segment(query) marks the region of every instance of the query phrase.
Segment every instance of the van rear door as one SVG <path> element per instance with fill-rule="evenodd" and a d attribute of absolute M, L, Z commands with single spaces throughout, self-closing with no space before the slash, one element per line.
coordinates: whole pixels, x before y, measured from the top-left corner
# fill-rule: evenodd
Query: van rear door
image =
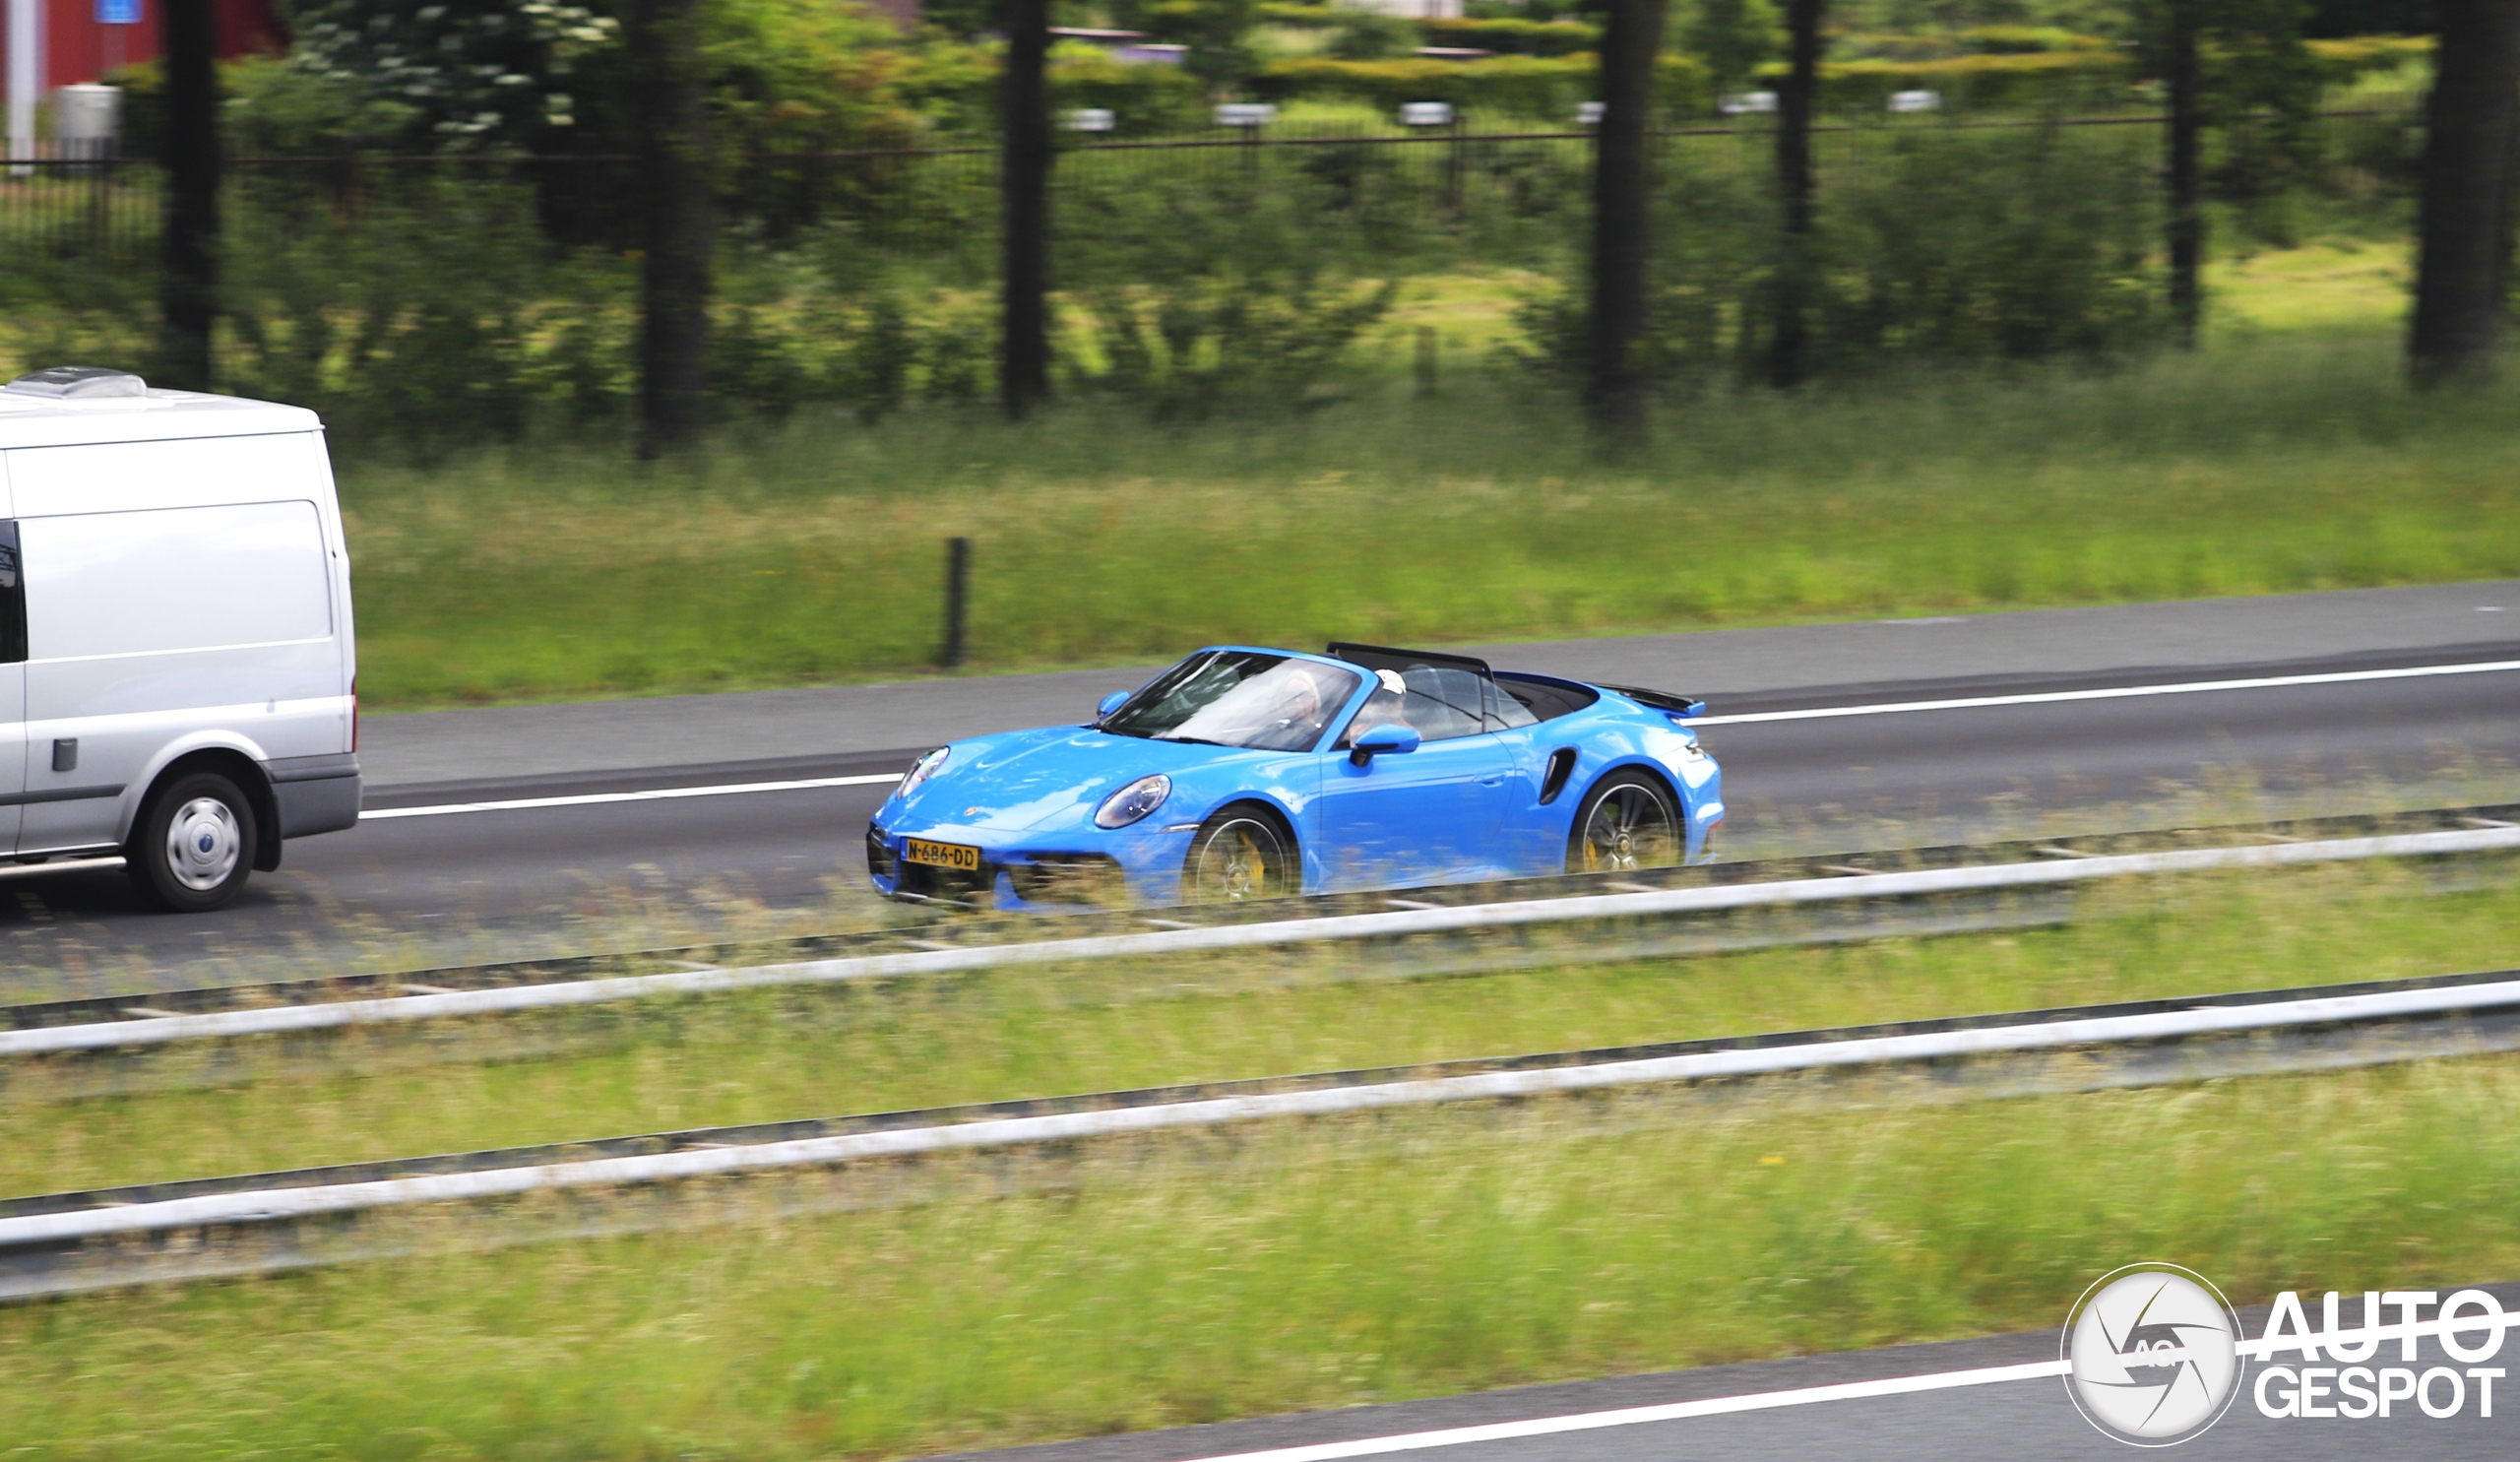
<path fill-rule="evenodd" d="M 18 528 L 14 522 L 0 522 L 0 850 L 14 852 L 19 838 L 26 771 L 24 749 L 26 740 L 25 686 L 26 631 L 24 586 L 20 563 Z"/>

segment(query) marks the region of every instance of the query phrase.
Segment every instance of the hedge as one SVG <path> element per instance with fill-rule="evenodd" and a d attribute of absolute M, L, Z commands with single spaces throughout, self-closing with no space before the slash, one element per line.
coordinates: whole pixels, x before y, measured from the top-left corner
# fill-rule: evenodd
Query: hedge
<path fill-rule="evenodd" d="M 2021 54 L 1980 54 L 1925 61 L 1862 60 L 1821 66 L 1821 104 L 1825 110 L 1880 110 L 1894 93 L 1922 90 L 1938 93 L 1949 106 L 1971 108 L 2030 107 L 2069 100 L 2106 101 L 2122 98 L 2139 74 L 2133 55 L 2125 52 L 2083 50 Z M 1762 85 L 1774 87 L 1786 77 L 1785 65 L 1775 62 L 1756 73 Z"/>
<path fill-rule="evenodd" d="M 1255 92 L 1274 100 L 1296 96 L 1344 96 L 1391 109 L 1409 101 L 1447 101 L 1462 109 L 1569 122 L 1577 102 L 1598 98 L 1598 58 L 1582 53 L 1556 57 L 1505 56 L 1463 62 L 1418 58 L 1381 61 L 1344 61 L 1321 58 L 1291 59 L 1270 64 L 1254 81 Z M 1665 105 L 1683 111 L 1706 111 L 1713 101 L 1704 68 L 1692 58 L 1665 53 L 1657 66 Z"/>
<path fill-rule="evenodd" d="M 1420 30 L 1428 45 L 1483 49 L 1503 53 L 1537 56 L 1560 56 L 1594 51 L 1599 42 L 1600 29 L 1578 21 L 1537 21 L 1507 18 L 1501 19 L 1433 20 L 1421 23 Z"/>

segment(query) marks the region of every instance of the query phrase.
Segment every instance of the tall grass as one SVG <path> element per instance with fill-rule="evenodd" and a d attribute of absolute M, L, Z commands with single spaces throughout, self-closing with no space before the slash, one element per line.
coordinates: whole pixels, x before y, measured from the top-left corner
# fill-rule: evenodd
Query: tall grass
<path fill-rule="evenodd" d="M 2498 868 L 2475 891 L 2432 895 L 2419 872 L 2363 866 L 2137 882 L 2089 892 L 2078 923 L 2051 929 L 1606 964 L 1571 959 L 1559 967 L 1419 981 L 1357 977 L 1334 952 L 1017 970 L 851 988 L 770 991 L 346 1035 L 336 1040 L 202 1044 L 124 1058 L 17 1062 L 0 1071 L 0 1196 L 667 1130 L 1194 1082 L 2484 969 L 2509 962 L 2508 932 L 2520 920 L 2520 868 Z"/>
<path fill-rule="evenodd" d="M 2246 1303 L 2278 1289 L 2447 1288 L 2514 1273 L 2520 1246 L 2508 1217 L 2520 1199 L 2520 1061 L 2498 1057 L 2341 1074 L 1947 1107 L 1720 1107 L 1643 1097 L 1410 1113 L 1094 1150 L 1051 1192 L 817 1216 L 781 1215 L 766 1188 L 726 1190 L 728 1223 L 701 1231 L 415 1257 L 268 1279 L 106 1295 L 0 1311 L 0 1444 L 35 1457 L 128 1462 L 211 1456 L 497 1459 L 830 1458 L 930 1452 L 1584 1376 L 2056 1325 L 2091 1278 L 2137 1257 L 2188 1263 Z M 438 1231 L 421 1218 L 403 1231 L 425 1244 Z"/>
<path fill-rule="evenodd" d="M 1710 393 L 1669 406 L 1648 458 L 1608 467 L 1588 455 L 1569 404 L 1507 378 L 1456 380 L 1432 403 L 1370 399 L 1315 412 L 1156 426 L 1120 408 L 1077 402 L 1018 427 L 976 412 L 914 412 L 870 427 L 812 416 L 724 436 L 704 461 L 640 471 L 606 448 L 489 451 L 426 470 L 352 459 L 344 474 L 360 611 L 363 697 L 380 707 L 840 681 L 918 673 L 937 646 L 943 537 L 975 539 L 974 665 L 980 669 L 1142 662 L 1215 640 L 1313 644 L 1332 636 L 1436 643 L 2451 581 L 2520 574 L 2520 495 L 2507 467 L 2519 435 L 2511 393 L 2415 398 L 2400 387 L 2394 340 L 2348 334 L 2275 338 L 2110 374 L 2051 367 L 1781 395 Z"/>

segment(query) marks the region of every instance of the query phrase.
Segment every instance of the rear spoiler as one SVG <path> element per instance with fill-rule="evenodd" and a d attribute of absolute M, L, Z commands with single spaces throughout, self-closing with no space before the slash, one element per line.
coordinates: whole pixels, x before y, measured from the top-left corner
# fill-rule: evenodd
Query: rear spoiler
<path fill-rule="evenodd" d="M 1651 709 L 1658 710 L 1680 719 L 1694 718 L 1705 714 L 1707 708 L 1704 700 L 1682 694 L 1630 686 L 1604 684 L 1602 688 L 1617 693 Z"/>

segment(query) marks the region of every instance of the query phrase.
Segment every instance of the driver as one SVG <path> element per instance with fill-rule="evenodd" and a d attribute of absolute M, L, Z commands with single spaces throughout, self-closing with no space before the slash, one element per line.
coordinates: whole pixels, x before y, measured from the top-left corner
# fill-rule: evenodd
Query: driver
<path fill-rule="evenodd" d="M 1272 719 L 1277 727 L 1288 729 L 1316 729 L 1322 714 L 1323 694 L 1317 679 L 1308 667 L 1298 665 L 1292 667 L 1279 691 L 1277 701 L 1272 710 Z"/>

